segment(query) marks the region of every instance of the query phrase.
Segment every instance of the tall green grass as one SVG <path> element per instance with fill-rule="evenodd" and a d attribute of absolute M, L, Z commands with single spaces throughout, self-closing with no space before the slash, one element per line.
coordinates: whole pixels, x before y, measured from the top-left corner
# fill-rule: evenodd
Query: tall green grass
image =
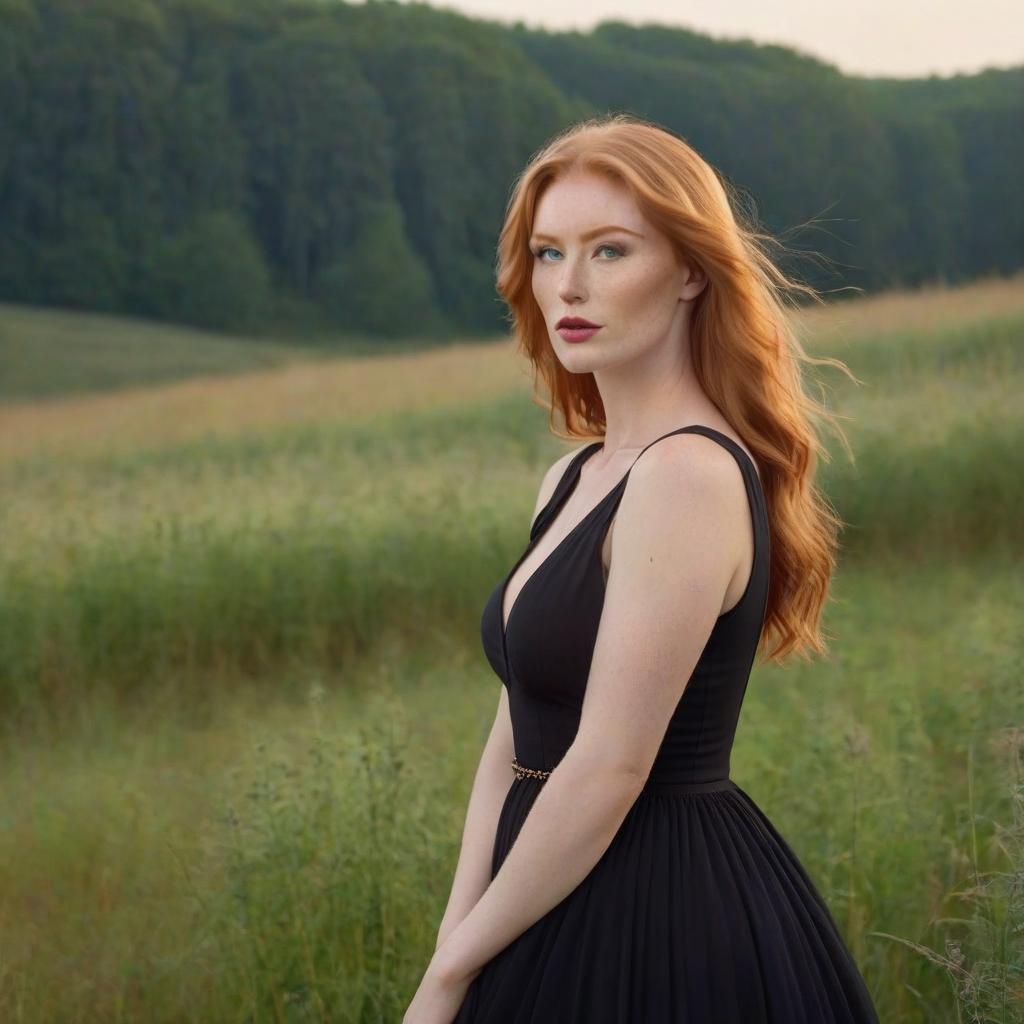
<path fill-rule="evenodd" d="M 397 1021 L 430 956 L 450 884 L 472 772 L 495 708 L 499 683 L 483 662 L 478 639 L 454 630 L 425 638 L 421 644 L 383 643 L 329 677 L 297 670 L 252 681 L 246 689 L 214 689 L 199 709 L 174 704 L 178 691 L 161 691 L 130 709 L 101 698 L 57 747 L 26 746 L 4 755 L 0 860 L 4 865 L 0 1006 L 11 1021 Z M 1021 872 L 1002 830 L 1013 821 L 1023 742 L 1010 725 L 1024 720 L 1020 623 L 1024 602 L 1021 568 L 982 558 L 973 566 L 923 565 L 892 574 L 867 565 L 844 569 L 826 620 L 837 650 L 830 662 L 754 670 L 734 751 L 730 774 L 768 813 L 820 886 L 869 982 L 884 1021 L 956 1021 L 957 998 L 941 965 L 922 951 L 955 942 L 980 977 L 1019 971 L 1020 908 L 995 891 L 981 904 L 1011 940 L 997 947 L 998 930 L 970 924 L 978 878 L 986 871 Z"/>
<path fill-rule="evenodd" d="M 22 1022 L 398 1021 L 429 958 L 449 887 L 473 772 L 500 689 L 480 650 L 479 617 L 486 594 L 522 548 L 541 470 L 565 447 L 545 435 L 538 411 L 519 393 L 504 400 L 349 423 L 280 427 L 234 441 L 221 438 L 112 454 L 25 457 L 0 466 L 0 707 L 4 708 L 0 800 L 0 1019 Z M 833 439 L 820 482 L 849 526 L 825 621 L 832 647 L 828 660 L 754 668 L 730 772 L 770 815 L 822 889 L 870 985 L 884 1022 L 1021 1021 L 1021 792 L 1024 709 L 1021 353 L 1024 324 L 1018 316 L 938 333 L 893 332 L 849 340 L 837 350 L 866 384 L 829 373 L 830 401 L 846 416 L 854 463 Z"/>
<path fill-rule="evenodd" d="M 521 547 L 540 474 L 562 446 L 537 436 L 530 406 L 517 397 L 484 406 L 441 408 L 353 425 L 293 426 L 251 437 L 191 442 L 125 455 L 20 458 L 0 470 L 0 489 L 10 496 L 0 514 L 2 534 L 19 539 L 0 554 L 0 706 L 23 724 L 26 716 L 56 714 L 102 687 L 135 695 L 156 679 L 177 678 L 184 687 L 200 670 L 259 675 L 297 660 L 327 671 L 383 633 L 396 632 L 412 642 L 443 623 L 472 617 L 479 596 Z M 839 374 L 832 379 L 856 456 L 852 463 L 836 440 L 820 474 L 821 485 L 845 522 L 844 559 L 969 559 L 981 552 L 1019 552 L 1024 544 L 1024 408 L 1019 401 L 1022 320 L 973 328 L 975 362 L 960 334 L 856 343 L 842 353 L 866 384 L 856 390 Z"/>

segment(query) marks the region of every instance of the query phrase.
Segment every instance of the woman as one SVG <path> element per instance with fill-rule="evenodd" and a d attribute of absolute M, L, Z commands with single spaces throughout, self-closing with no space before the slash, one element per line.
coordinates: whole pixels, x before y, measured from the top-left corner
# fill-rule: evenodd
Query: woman
<path fill-rule="evenodd" d="M 729 776 L 731 748 L 756 647 L 769 636 L 775 661 L 800 648 L 826 650 L 817 627 L 833 567 L 839 521 L 811 483 L 819 444 L 810 422 L 828 415 L 802 393 L 799 360 L 808 360 L 787 323 L 781 288 L 793 285 L 757 247 L 760 236 L 738 225 L 719 177 L 685 142 L 667 130 L 630 116 L 616 115 L 575 125 L 540 152 L 518 181 L 500 241 L 499 290 L 513 311 L 517 337 L 573 437 L 597 438 L 556 460 L 542 481 L 528 547 L 488 599 L 482 618 L 483 649 L 502 683 L 498 711 L 475 778 L 459 863 L 434 955 L 403 1024 L 669 1024 L 816 1024 L 878 1021 L 869 993 L 826 905 L 791 849 L 751 798 Z"/>

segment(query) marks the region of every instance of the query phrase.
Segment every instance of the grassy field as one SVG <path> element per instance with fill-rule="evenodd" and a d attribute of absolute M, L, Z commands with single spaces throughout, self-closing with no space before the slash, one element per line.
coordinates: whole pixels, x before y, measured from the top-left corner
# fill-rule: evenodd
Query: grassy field
<path fill-rule="evenodd" d="M 211 371 L 193 332 L 162 331 L 161 356 L 174 381 L 139 361 L 97 376 L 94 393 L 70 380 L 40 389 L 67 333 L 72 347 L 102 327 L 32 310 L 34 329 L 49 336 L 35 367 L 22 345 L 24 392 L 11 385 L 0 408 L 0 616 L 3 791 L 0 795 L 0 1018 L 14 1022 L 398 1021 L 430 955 L 458 851 L 464 805 L 500 689 L 479 648 L 479 618 L 486 593 L 521 550 L 541 471 L 565 446 L 546 434 L 544 413 L 530 403 L 528 374 L 508 344 L 458 343 L 437 351 L 363 358 L 259 361 L 269 345 Z M 732 775 L 770 815 L 824 892 L 869 983 L 885 1023 L 1024 1020 L 1024 492 L 1024 277 L 956 289 L 881 296 L 805 313 L 800 324 L 811 353 L 842 357 L 865 384 L 822 368 L 829 406 L 842 414 L 856 461 L 832 438 L 822 484 L 849 526 L 825 626 L 834 639 L 827 661 L 755 668 L 734 750 Z M 138 345 L 138 324 L 108 324 L 110 362 Z M 18 333 L 20 310 L 0 309 L 0 342 Z"/>
<path fill-rule="evenodd" d="M 29 399 L 40 400 L 173 382 L 204 376 L 216 378 L 345 356 L 380 355 L 382 348 L 391 353 L 415 352 L 425 345 L 416 339 L 328 338 L 282 342 L 234 336 L 113 314 L 104 315 L 0 303 L 0 404 L 16 403 Z"/>

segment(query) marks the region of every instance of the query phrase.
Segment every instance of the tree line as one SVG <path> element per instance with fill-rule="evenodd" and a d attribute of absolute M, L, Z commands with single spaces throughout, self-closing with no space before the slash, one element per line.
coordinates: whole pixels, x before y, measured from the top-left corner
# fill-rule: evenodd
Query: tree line
<path fill-rule="evenodd" d="M 606 21 L 589 32 L 553 32 L 474 19 L 449 11 L 377 0 L 358 6 L 327 0 L 0 0 L 0 297 L 9 301 L 128 313 L 218 329 L 259 333 L 352 332 L 375 337 L 502 331 L 508 324 L 493 281 L 495 245 L 511 183 L 534 150 L 568 122 L 607 110 L 627 110 L 660 122 L 683 136 L 726 175 L 759 227 L 781 237 L 784 268 L 819 288 L 906 286 L 1018 269 L 1024 249 L 1024 68 L 909 81 L 847 77 L 830 65 L 780 46 L 716 40 L 679 28 Z"/>

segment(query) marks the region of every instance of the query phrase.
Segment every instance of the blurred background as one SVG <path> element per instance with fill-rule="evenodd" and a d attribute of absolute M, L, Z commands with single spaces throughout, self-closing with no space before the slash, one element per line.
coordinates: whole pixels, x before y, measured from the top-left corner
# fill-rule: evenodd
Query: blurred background
<path fill-rule="evenodd" d="M 550 435 L 494 286 L 494 252 L 512 182 L 535 150 L 570 122 L 608 110 L 635 112 L 680 133 L 730 180 L 748 216 L 785 243 L 778 262 L 829 300 L 794 314 L 809 353 L 842 358 L 863 383 L 823 365 L 807 385 L 841 417 L 854 457 L 831 435 L 819 482 L 847 524 L 825 623 L 831 651 L 815 661 L 753 669 L 731 773 L 770 815 L 825 895 L 886 1022 L 1024 1021 L 1024 45 L 1020 10 L 995 0 L 955 12 L 913 3 L 858 4 L 859 22 L 801 4 L 670 7 L 546 9 L 528 1 L 463 7 L 302 0 L 0 0 L 0 981 L 0 1020 L 15 1022 L 398 1022 L 430 957 L 456 863 L 466 802 L 501 687 L 479 648 L 483 601 L 523 548 L 542 471 L 568 446 Z"/>

